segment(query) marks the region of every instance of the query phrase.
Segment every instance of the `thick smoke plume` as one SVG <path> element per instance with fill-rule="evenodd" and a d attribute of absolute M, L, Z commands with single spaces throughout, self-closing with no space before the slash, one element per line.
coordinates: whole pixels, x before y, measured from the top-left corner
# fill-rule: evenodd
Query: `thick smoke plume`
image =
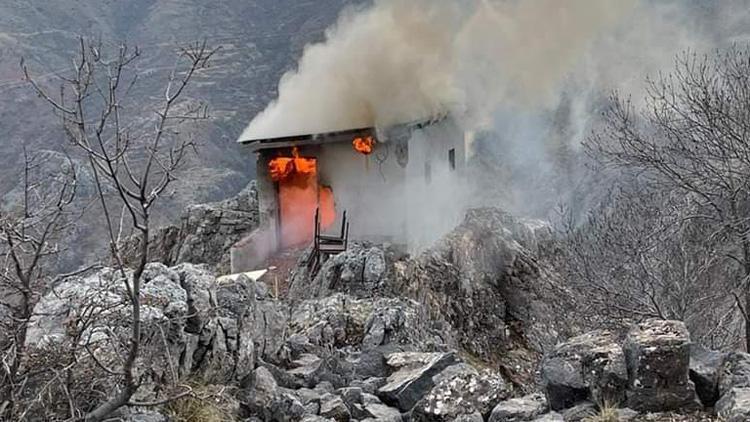
<path fill-rule="evenodd" d="M 251 122 L 240 137 L 244 140 L 374 126 L 378 128 L 449 113 L 464 131 L 477 133 L 474 155 L 482 167 L 482 183 L 471 186 L 472 194 L 445 186 L 445 196 L 456 202 L 497 205 L 525 215 L 545 216 L 557 203 L 573 195 L 581 167 L 575 162 L 578 144 L 599 124 L 597 119 L 609 93 L 616 89 L 631 95 L 637 104 L 643 96 L 646 78 L 671 69 L 675 56 L 686 49 L 701 53 L 733 43 L 750 41 L 750 0 L 729 0 L 709 3 L 697 0 L 375 0 L 344 11 L 336 25 L 328 30 L 324 42 L 307 47 L 296 69 L 286 74 L 279 83 L 279 97 Z"/>
<path fill-rule="evenodd" d="M 529 1 L 457 0 L 376 0 L 371 6 L 350 9 L 342 15 L 337 25 L 328 30 L 325 43 L 308 46 L 296 70 L 285 75 L 279 85 L 279 98 L 252 121 L 242 135 L 242 139 L 262 138 L 372 126 L 380 127 L 448 112 L 465 117 L 475 123 L 487 121 L 498 104 L 509 103 L 534 107 L 554 100 L 561 84 L 595 42 L 632 11 L 636 0 L 533 0 Z"/>

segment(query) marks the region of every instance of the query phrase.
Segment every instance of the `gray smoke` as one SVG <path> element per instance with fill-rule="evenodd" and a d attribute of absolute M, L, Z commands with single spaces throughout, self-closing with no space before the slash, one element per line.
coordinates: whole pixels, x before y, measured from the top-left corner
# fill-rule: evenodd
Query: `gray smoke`
<path fill-rule="evenodd" d="M 750 0 L 730 0 L 719 2 L 687 0 L 374 0 L 371 5 L 348 8 L 327 32 L 325 41 L 306 48 L 297 68 L 280 79 L 278 99 L 257 115 L 241 135 L 241 139 L 262 138 L 372 126 L 382 127 L 450 112 L 464 131 L 484 134 L 481 152 L 494 174 L 484 178 L 488 185 L 477 187 L 485 201 L 519 212 L 543 215 L 571 185 L 575 164 L 568 158 L 597 123 L 598 112 L 609 92 L 616 89 L 632 95 L 635 102 L 642 98 L 646 76 L 670 70 L 676 54 L 687 49 L 700 53 L 732 43 L 749 41 Z M 498 186 L 505 191 L 493 196 L 487 191 Z"/>
<path fill-rule="evenodd" d="M 325 42 L 307 47 L 296 70 L 283 76 L 279 84 L 279 98 L 253 120 L 241 136 L 243 140 L 371 126 L 385 126 L 448 112 L 461 116 L 472 124 L 487 123 L 493 109 L 499 104 L 510 102 L 529 107 L 552 103 L 561 84 L 595 42 L 631 12 L 636 0 L 569 0 L 496 1 L 490 0 L 376 0 L 372 6 L 346 10 L 334 27 L 328 30 Z"/>

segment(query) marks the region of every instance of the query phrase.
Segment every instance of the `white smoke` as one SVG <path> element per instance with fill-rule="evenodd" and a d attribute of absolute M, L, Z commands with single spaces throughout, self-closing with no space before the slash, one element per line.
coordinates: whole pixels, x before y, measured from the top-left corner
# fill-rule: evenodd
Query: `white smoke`
<path fill-rule="evenodd" d="M 531 107 L 553 102 L 562 82 L 578 64 L 595 42 L 633 10 L 636 0 L 512 0 L 376 0 L 370 7 L 348 9 L 327 33 L 325 42 L 307 47 L 295 71 L 285 74 L 279 84 L 279 98 L 253 120 L 243 133 L 241 139 L 263 138 L 373 126 L 381 127 L 448 112 L 465 117 L 475 123 L 489 120 L 496 105 L 508 102 Z"/>

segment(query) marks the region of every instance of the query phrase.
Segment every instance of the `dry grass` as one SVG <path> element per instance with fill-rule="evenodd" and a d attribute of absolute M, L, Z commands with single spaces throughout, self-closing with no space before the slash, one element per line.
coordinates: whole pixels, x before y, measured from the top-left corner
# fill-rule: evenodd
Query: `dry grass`
<path fill-rule="evenodd" d="M 584 422 L 619 422 L 619 417 L 617 406 L 609 402 L 605 402 L 599 406 L 598 413 L 588 416 L 582 420 Z"/>
<path fill-rule="evenodd" d="M 168 404 L 166 409 L 172 421 L 179 422 L 233 422 L 237 420 L 234 404 L 234 399 L 226 393 L 224 389 L 216 386 L 193 384 L 191 386 L 195 392 L 194 395 L 185 397 L 174 401 Z"/>

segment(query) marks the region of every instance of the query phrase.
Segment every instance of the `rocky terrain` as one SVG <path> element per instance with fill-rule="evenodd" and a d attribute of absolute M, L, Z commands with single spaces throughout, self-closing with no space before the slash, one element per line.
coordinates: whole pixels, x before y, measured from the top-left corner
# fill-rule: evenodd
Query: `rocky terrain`
<path fill-rule="evenodd" d="M 143 380 L 136 401 L 159 401 L 177 385 L 189 385 L 202 407 L 214 409 L 215 420 L 272 421 L 691 421 L 712 420 L 714 411 L 730 422 L 750 418 L 750 354 L 714 352 L 693 344 L 682 322 L 647 319 L 624 333 L 597 331 L 583 333 L 563 314 L 565 287 L 536 256 L 547 231 L 542 225 L 530 225 L 496 209 L 471 210 L 463 223 L 430 249 L 413 257 L 383 245 L 356 243 L 346 252 L 327 260 L 316 274 L 308 274 L 304 252 L 290 275 L 290 288 L 277 298 L 268 279 L 218 279 L 216 271 L 224 263 L 228 245 L 215 240 L 236 235 L 254 221 L 255 193 L 252 184 L 236 199 L 188 208 L 181 225 L 159 232 L 153 258 L 167 263 L 148 264 L 143 291 L 143 348 L 138 367 Z M 102 370 L 121 356 L 129 314 L 121 275 L 104 268 L 57 284 L 37 305 L 27 338 L 31 363 L 52 351 L 62 354 L 73 341 L 85 346 L 91 357 L 80 356 L 78 364 L 89 368 L 81 377 L 104 380 L 89 387 L 90 398 L 112 388 Z M 120 416 L 129 421 L 184 420 L 187 406 L 178 402 L 156 407 L 127 407 Z M 188 263 L 192 258 L 204 264 Z"/>

